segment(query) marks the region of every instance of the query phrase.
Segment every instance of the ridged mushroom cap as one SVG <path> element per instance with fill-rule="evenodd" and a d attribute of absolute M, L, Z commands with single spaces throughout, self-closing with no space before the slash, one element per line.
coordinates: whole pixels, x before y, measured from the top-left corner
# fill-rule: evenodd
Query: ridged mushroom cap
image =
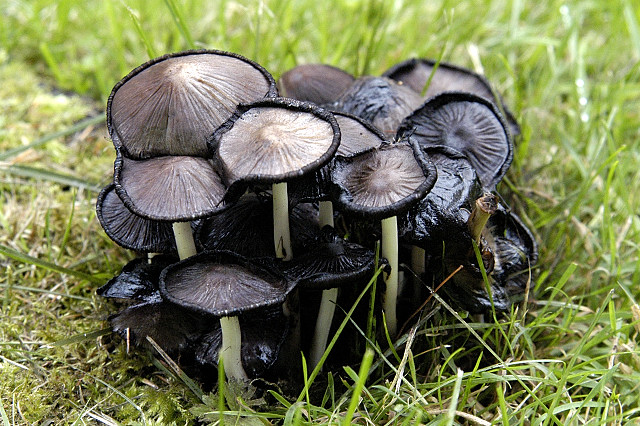
<path fill-rule="evenodd" d="M 520 134 L 520 128 L 517 122 L 500 97 L 496 95 L 489 82 L 485 77 L 468 69 L 451 64 L 430 59 L 423 59 L 413 58 L 397 64 L 386 71 L 382 75 L 409 86 L 419 93 L 424 93 L 425 98 L 429 98 L 444 92 L 468 92 L 489 100 L 501 106 L 507 119 L 511 134 L 515 136 Z"/>
<path fill-rule="evenodd" d="M 417 146 L 404 142 L 389 144 L 348 157 L 336 157 L 331 167 L 331 191 L 334 202 L 346 213 L 357 216 L 378 219 L 394 216 L 409 209 L 411 205 L 424 197 L 434 185 L 437 173 L 435 167 L 422 153 Z"/>
<path fill-rule="evenodd" d="M 97 217 L 105 232 L 112 240 L 122 247 L 140 252 L 165 253 L 175 252 L 176 248 L 172 228 L 170 223 L 151 220 L 137 215 L 128 209 L 116 193 L 114 184 L 110 184 L 101 191 L 97 199 L 96 208 Z"/>
<path fill-rule="evenodd" d="M 198 312 L 215 316 L 234 316 L 249 310 L 283 303 L 292 286 L 278 271 L 268 269 L 239 255 L 229 252 L 219 251 L 217 252 L 204 252 L 167 267 L 160 276 L 160 291 L 163 298 L 175 304 Z"/>
<path fill-rule="evenodd" d="M 211 150 L 226 183 L 231 186 L 237 183 L 259 182 L 264 183 L 276 183 L 303 176 L 320 168 L 332 158 L 340 142 L 340 131 L 332 114 L 327 111 L 312 104 L 285 98 L 269 98 L 255 103 L 240 106 L 233 116 L 216 131 L 209 140 Z"/>
<path fill-rule="evenodd" d="M 447 92 L 432 98 L 404 120 L 398 131 L 399 137 L 408 138 L 422 147 L 443 146 L 452 148 L 466 155 L 476 170 L 483 185 L 489 190 L 493 190 L 504 175 L 511 163 L 513 155 L 513 146 L 510 135 L 500 113 L 492 102 L 472 94 L 459 92 Z"/>
<path fill-rule="evenodd" d="M 276 95 L 275 82 L 272 76 L 261 66 L 241 56 L 227 52 L 212 50 L 200 50 L 175 53 L 156 58 L 136 68 L 115 85 L 108 100 L 107 111 L 107 126 L 115 147 L 125 152 L 128 157 L 140 159 L 164 155 L 208 156 L 206 143 L 207 137 L 220 125 L 229 118 L 238 105 Z"/>
<path fill-rule="evenodd" d="M 211 161 L 201 157 L 179 156 L 166 156 L 140 160 L 129 159 L 119 152 L 115 162 L 114 182 L 117 194 L 131 211 L 140 216 L 158 221 L 174 222 L 195 220 L 221 211 L 227 207 L 222 201 L 227 191 Z"/>

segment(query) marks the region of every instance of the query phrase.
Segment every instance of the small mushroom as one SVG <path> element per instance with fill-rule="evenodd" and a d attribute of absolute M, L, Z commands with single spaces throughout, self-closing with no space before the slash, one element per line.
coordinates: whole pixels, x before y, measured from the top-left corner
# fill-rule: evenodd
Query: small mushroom
<path fill-rule="evenodd" d="M 282 277 L 278 271 L 268 269 L 231 252 L 205 252 L 191 257 L 164 269 L 160 277 L 160 291 L 163 299 L 180 306 L 203 314 L 219 317 L 222 331 L 222 343 L 220 356 L 224 359 L 225 372 L 229 378 L 245 381 L 248 377 L 241 363 L 241 333 L 238 315 L 248 310 L 277 305 L 281 305 L 294 286 Z"/>
<path fill-rule="evenodd" d="M 272 184 L 274 228 L 274 242 L 277 257 L 289 260 L 293 257 L 291 247 L 289 226 L 287 180 L 299 178 L 320 168 L 331 159 L 340 142 L 340 133 L 337 123 L 330 113 L 314 105 L 285 98 L 271 98 L 239 107 L 232 117 L 215 132 L 210 140 L 211 149 L 227 184 L 232 193 L 236 187 L 252 183 Z"/>
<path fill-rule="evenodd" d="M 501 115 L 493 103 L 472 94 L 451 92 L 442 94 L 432 98 L 403 121 L 398 131 L 398 138 L 407 137 L 422 147 L 437 146 L 445 146 L 455 149 L 468 157 L 476 170 L 480 180 L 487 190 L 492 191 L 504 175 L 511 163 L 513 155 L 513 147 L 510 135 L 505 126 Z"/>
<path fill-rule="evenodd" d="M 375 252 L 357 244 L 348 242 L 339 236 L 332 226 L 324 226 L 317 239 L 307 247 L 306 254 L 296 257 L 282 266 L 285 275 L 298 280 L 298 287 L 302 289 L 322 290 L 322 297 L 313 335 L 309 357 L 309 365 L 313 368 L 317 365 L 325 351 L 340 287 L 347 286 L 352 286 L 360 282 L 368 280 L 372 275 L 375 268 Z"/>
<path fill-rule="evenodd" d="M 390 68 L 383 75 L 408 86 L 417 92 L 423 94 L 427 99 L 445 92 L 468 92 L 484 98 L 499 106 L 507 119 L 510 132 L 514 137 L 520 134 L 520 128 L 512 113 L 507 108 L 500 96 L 495 92 L 486 78 L 468 69 L 451 64 L 430 59 L 420 59 L 414 58 L 402 62 Z"/>
<path fill-rule="evenodd" d="M 126 206 L 137 215 L 151 220 L 171 222 L 180 259 L 191 256 L 196 252 L 191 229 L 190 221 L 220 212 L 229 206 L 222 201 L 226 193 L 226 188 L 209 160 L 200 157 L 174 156 L 157 157 L 144 160 L 132 160 L 119 153 L 115 163 L 114 181 L 116 191 Z"/>
<path fill-rule="evenodd" d="M 394 337 L 397 331 L 396 303 L 398 288 L 398 237 L 397 216 L 407 210 L 426 195 L 434 185 L 437 173 L 433 164 L 427 159 L 416 145 L 404 141 L 393 144 L 389 144 L 349 157 L 337 157 L 332 164 L 331 173 L 331 185 L 334 200 L 345 213 L 372 220 L 382 219 L 382 256 L 388 260 L 391 271 L 385 278 L 386 285 L 384 309 L 390 334 Z"/>
<path fill-rule="evenodd" d="M 302 101 L 312 102 L 318 105 L 330 104 L 336 101 L 344 91 L 346 91 L 353 83 L 355 79 L 352 75 L 338 68 L 329 65 L 319 64 L 304 64 L 297 66 L 283 74 L 277 84 L 280 95 Z"/>

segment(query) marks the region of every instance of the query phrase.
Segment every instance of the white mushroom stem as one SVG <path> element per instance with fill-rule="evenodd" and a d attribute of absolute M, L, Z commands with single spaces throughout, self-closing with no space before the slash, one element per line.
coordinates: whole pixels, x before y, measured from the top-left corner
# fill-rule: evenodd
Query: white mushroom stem
<path fill-rule="evenodd" d="M 292 254 L 289 221 L 287 183 L 284 182 L 272 184 L 273 211 L 274 231 L 274 241 L 276 257 L 286 261 L 291 260 L 293 256 Z"/>
<path fill-rule="evenodd" d="M 320 228 L 322 228 L 327 225 L 334 227 L 333 212 L 334 214 L 333 206 L 331 201 L 319 201 L 319 215 L 318 219 Z"/>
<path fill-rule="evenodd" d="M 338 288 L 332 288 L 334 289 L 323 290 L 312 343 L 310 353 L 310 359 L 309 361 L 311 369 L 314 369 L 322 357 L 325 351 L 330 329 L 334 314 L 338 293 Z"/>
<path fill-rule="evenodd" d="M 238 317 L 221 317 L 220 322 L 222 333 L 222 337 L 221 348 L 218 356 L 223 360 L 225 374 L 227 378 L 239 381 L 248 381 L 248 377 L 242 365 L 241 356 L 241 331 Z"/>
<path fill-rule="evenodd" d="M 219 356 L 223 360 L 225 372 L 228 379 L 242 380 L 247 381 L 248 377 L 241 363 L 241 331 L 238 316 L 234 317 L 224 317 L 220 318 L 220 322 L 222 334 L 222 341 Z M 196 254 L 196 249 L 190 222 L 176 222 L 172 224 L 179 257 L 182 260 L 192 256 Z"/>
<path fill-rule="evenodd" d="M 312 370 L 316 367 L 325 351 L 338 295 L 338 288 L 323 290 L 310 351 L 310 357 L 309 362 Z M 322 228 L 327 225 L 334 227 L 333 214 L 333 206 L 331 201 L 319 201 L 319 226 Z"/>
<path fill-rule="evenodd" d="M 413 271 L 418 277 L 425 272 L 425 258 L 426 256 L 425 249 L 414 245 L 411 251 L 411 266 Z"/>
<path fill-rule="evenodd" d="M 389 263 L 391 270 L 389 274 L 384 276 L 386 287 L 383 304 L 386 320 L 387 328 L 391 337 L 394 338 L 397 332 L 397 320 L 396 309 L 398 290 L 398 243 L 397 220 L 396 215 L 382 220 L 382 231 L 381 254 Z"/>
<path fill-rule="evenodd" d="M 180 260 L 182 260 L 197 254 L 190 222 L 173 222 L 172 226 L 178 253 Z"/>

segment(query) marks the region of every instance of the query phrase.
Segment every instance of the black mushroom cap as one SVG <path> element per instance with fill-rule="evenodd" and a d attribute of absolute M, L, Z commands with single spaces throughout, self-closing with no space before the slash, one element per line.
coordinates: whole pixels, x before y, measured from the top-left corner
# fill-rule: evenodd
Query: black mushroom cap
<path fill-rule="evenodd" d="M 128 209 L 116 193 L 114 183 L 104 187 L 98 196 L 96 206 L 97 217 L 107 235 L 115 242 L 122 247 L 139 252 L 171 253 L 176 251 L 175 240 L 171 224 L 147 219 L 135 214 Z"/>
<path fill-rule="evenodd" d="M 482 195 L 483 189 L 477 177 L 475 170 L 467 158 L 461 153 L 451 148 L 435 146 L 422 148 L 424 152 L 435 165 L 437 172 L 437 178 L 433 187 L 427 195 L 417 203 L 413 205 L 407 213 L 399 217 L 399 227 L 401 239 L 406 242 L 426 249 L 430 248 L 440 252 L 442 248 L 440 242 L 448 240 L 452 226 L 466 229 L 466 221 L 476 199 Z M 466 250 L 471 247 L 470 242 Z"/>
<path fill-rule="evenodd" d="M 312 102 L 319 105 L 329 104 L 335 102 L 340 96 L 345 91 L 354 83 L 355 77 L 345 71 L 333 66 L 322 64 L 304 64 L 295 67 L 282 74 L 277 84 L 280 95 L 286 97 L 293 98 L 302 101 Z"/>
<path fill-rule="evenodd" d="M 251 183 L 276 183 L 303 176 L 320 168 L 332 158 L 340 142 L 340 133 L 338 125 L 331 113 L 313 104 L 302 102 L 287 98 L 269 98 L 249 104 L 240 105 L 231 118 L 216 130 L 209 140 L 210 149 L 227 185 L 235 187 Z"/>
<path fill-rule="evenodd" d="M 124 151 L 127 157 L 140 159 L 163 155 L 182 155 L 207 157 L 206 139 L 217 127 L 229 118 L 238 105 L 277 94 L 273 77 L 261 66 L 241 56 L 227 52 L 212 50 L 197 50 L 180 52 L 159 57 L 136 68 L 115 85 L 108 100 L 107 111 L 107 126 L 115 147 Z"/>
<path fill-rule="evenodd" d="M 147 336 L 152 338 L 163 350 L 173 357 L 178 356 L 190 349 L 191 343 L 211 329 L 211 319 L 195 313 L 176 305 L 162 301 L 160 302 L 146 302 L 130 306 L 113 315 L 109 319 L 113 331 L 129 342 L 134 346 L 150 347 Z"/>
<path fill-rule="evenodd" d="M 195 236 L 197 243 L 206 251 L 222 250 L 234 252 L 248 258 L 271 258 L 275 256 L 273 241 L 273 207 L 271 197 L 267 194 L 253 194 L 249 193 L 244 195 L 234 204 L 230 208 L 219 214 L 211 216 L 200 221 L 196 224 Z M 303 253 L 307 242 L 316 238 L 318 225 L 317 220 L 317 211 L 310 211 L 310 205 L 300 204 L 291 209 L 290 222 L 293 250 L 297 253 Z"/>
<path fill-rule="evenodd" d="M 336 157 L 331 167 L 331 188 L 332 198 L 343 212 L 354 216 L 376 220 L 397 215 L 409 209 L 411 205 L 424 197 L 432 188 L 436 180 L 437 173 L 434 164 L 427 159 L 416 145 L 404 141 L 393 144 L 385 144 L 380 147 L 366 151 L 350 157 Z"/>
<path fill-rule="evenodd" d="M 136 258 L 125 265 L 120 273 L 97 290 L 97 294 L 103 297 L 112 298 L 134 300 L 140 302 L 159 302 L 162 300 L 159 292 L 159 277 L 162 270 L 169 265 L 178 261 L 178 257 L 163 255 L 156 255 L 150 261 L 146 258 Z"/>
<path fill-rule="evenodd" d="M 494 91 L 491 85 L 485 77 L 468 69 L 451 64 L 430 59 L 423 59 L 413 58 L 395 65 L 382 74 L 384 76 L 407 85 L 419 93 L 423 93 L 426 85 L 425 98 L 429 98 L 444 92 L 468 92 L 484 98 L 495 103 L 501 107 L 508 121 L 511 134 L 515 136 L 520 134 L 520 128 L 512 113 L 508 110 L 500 97 Z"/>
<path fill-rule="evenodd" d="M 432 98 L 404 120 L 398 131 L 398 136 L 402 138 L 407 137 L 421 147 L 436 146 L 446 146 L 456 149 L 467 156 L 476 170 L 480 180 L 487 190 L 493 190 L 506 172 L 513 158 L 513 146 L 510 135 L 499 112 L 493 103 L 475 95 L 459 92 L 447 92 Z"/>
<path fill-rule="evenodd" d="M 389 138 L 394 136 L 402 120 L 422 104 L 424 100 L 419 94 L 409 87 L 399 84 L 393 80 L 382 77 L 365 76 L 358 79 L 353 84 L 340 98 L 334 105 L 335 110 L 346 112 L 362 118 L 370 122 L 379 129 Z"/>
<path fill-rule="evenodd" d="M 346 156 L 350 156 L 374 148 L 378 147 L 387 141 L 384 134 L 369 121 L 355 115 L 344 112 L 334 111 L 333 114 L 340 128 L 341 136 L 341 141 L 335 155 Z"/>
<path fill-rule="evenodd" d="M 117 194 L 128 208 L 137 215 L 153 220 L 170 222 L 189 221 L 220 212 L 227 207 L 223 201 L 226 191 L 220 177 L 214 168 L 211 161 L 201 157 L 181 156 L 164 156 L 141 160 L 135 160 L 125 157 L 119 151 L 115 163 L 114 181 Z"/>
<path fill-rule="evenodd" d="M 485 235 L 488 244 L 494 254 L 495 262 L 492 276 L 507 292 L 511 297 L 523 292 L 527 283 L 531 278 L 530 272 L 537 262 L 538 256 L 538 250 L 537 243 L 532 233 L 517 215 L 500 205 L 497 212 L 489 218 L 487 225 L 488 231 Z"/>
<path fill-rule="evenodd" d="M 283 303 L 295 284 L 288 281 L 276 270 L 260 265 L 232 252 L 217 251 L 215 252 L 204 252 L 167 267 L 163 271 L 160 277 L 160 291 L 163 298 L 172 303 L 194 311 L 219 317 L 226 316 L 235 316 L 245 311 Z"/>
<path fill-rule="evenodd" d="M 333 227 L 325 226 L 314 242 L 308 246 L 306 254 L 298 256 L 287 262 L 282 262 L 281 266 L 285 275 L 294 279 L 298 279 L 298 287 L 303 288 L 322 290 L 340 287 L 344 285 L 354 285 L 361 281 L 370 279 L 375 269 L 375 252 L 360 245 L 346 241 L 338 235 Z"/>

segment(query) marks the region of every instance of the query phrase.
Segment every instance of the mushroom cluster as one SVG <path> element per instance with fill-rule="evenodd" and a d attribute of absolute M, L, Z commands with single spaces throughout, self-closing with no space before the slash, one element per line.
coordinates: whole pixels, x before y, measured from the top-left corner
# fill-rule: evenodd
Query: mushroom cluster
<path fill-rule="evenodd" d="M 134 69 L 114 87 L 107 105 L 107 127 L 116 151 L 113 181 L 98 195 L 97 216 L 107 235 L 121 246 L 142 254 L 97 291 L 101 296 L 129 301 L 129 305 L 109 317 L 113 330 L 134 345 L 146 345 L 150 337 L 169 354 L 204 371 L 216 371 L 221 363 L 228 378 L 238 380 L 261 378 L 295 380 L 301 350 L 313 367 L 323 358 L 337 305 L 348 311 L 353 297 L 375 276 L 378 240 L 383 268 L 382 303 L 378 310 L 380 329 L 393 337 L 439 283 L 453 273 L 453 278 L 440 290 L 457 307 L 476 313 L 508 309 L 524 290 L 537 256 L 535 240 L 521 220 L 497 200 L 496 186 L 509 168 L 518 125 L 484 77 L 451 65 L 416 58 L 399 64 L 378 77 L 356 77 L 328 65 L 302 65 L 284 73 L 278 83 L 263 67 L 241 56 L 223 51 L 199 50 L 161 56 Z"/>

